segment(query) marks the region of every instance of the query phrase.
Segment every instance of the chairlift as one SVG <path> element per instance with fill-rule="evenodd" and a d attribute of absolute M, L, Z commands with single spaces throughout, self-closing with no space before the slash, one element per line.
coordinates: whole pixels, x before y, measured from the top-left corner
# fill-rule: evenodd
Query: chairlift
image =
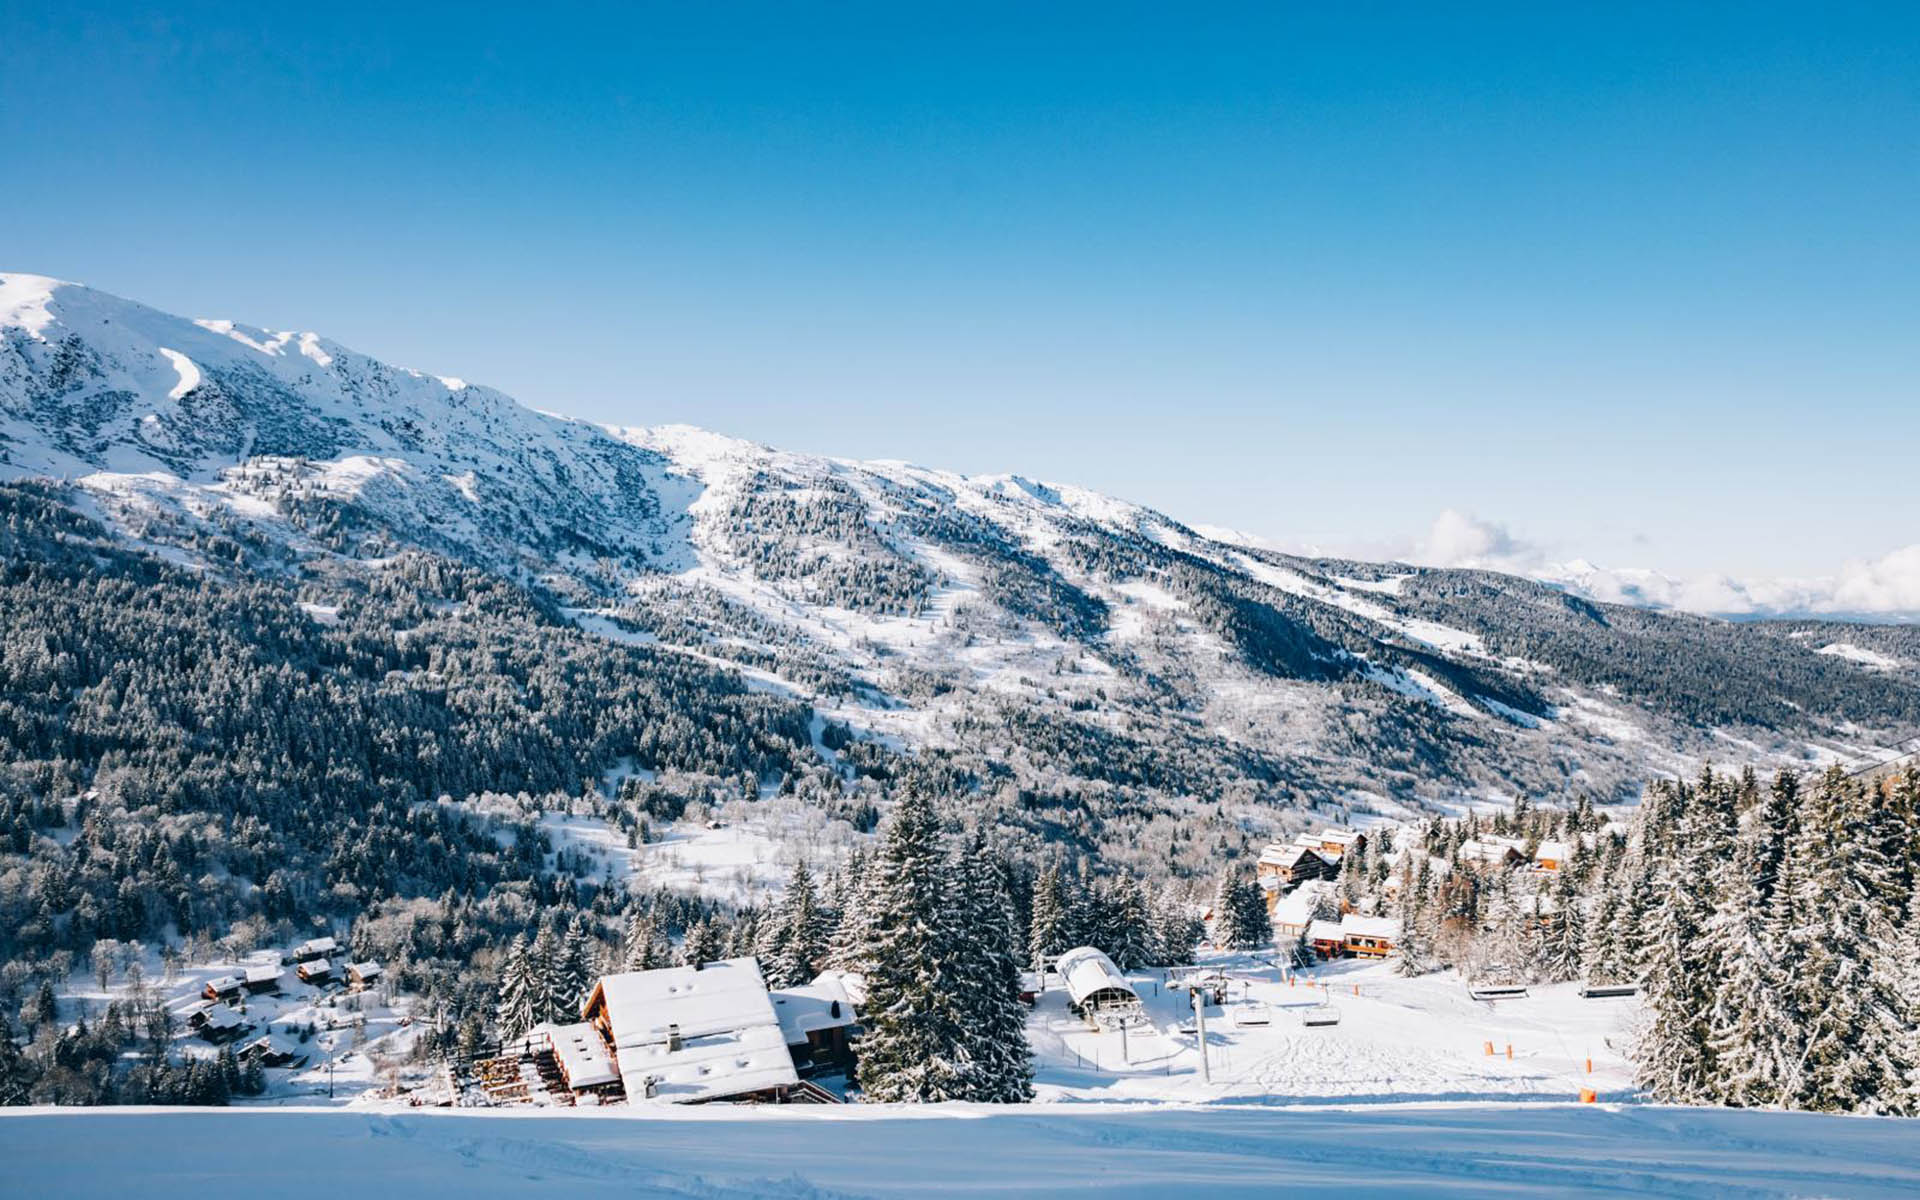
<path fill-rule="evenodd" d="M 1268 1026 L 1271 1022 L 1271 1011 L 1267 1005 L 1263 1003 L 1249 1001 L 1234 1006 L 1232 1010 L 1232 1018 L 1234 1025 L 1242 1027 L 1257 1026 Z"/>
<path fill-rule="evenodd" d="M 1583 998 L 1591 999 L 1625 997 L 1630 997 L 1638 994 L 1640 988 L 1636 983 L 1603 984 L 1587 983 L 1580 988 L 1579 995 Z"/>
<path fill-rule="evenodd" d="M 1470 999 L 1487 1002 L 1524 998 L 1529 995 L 1529 988 L 1523 984 L 1486 984 L 1469 986 Z"/>
<path fill-rule="evenodd" d="M 1340 1023 L 1340 1014 L 1338 1009 L 1330 1004 L 1324 1003 L 1300 1010 L 1300 1022 L 1303 1027 L 1309 1028 L 1335 1026 Z"/>

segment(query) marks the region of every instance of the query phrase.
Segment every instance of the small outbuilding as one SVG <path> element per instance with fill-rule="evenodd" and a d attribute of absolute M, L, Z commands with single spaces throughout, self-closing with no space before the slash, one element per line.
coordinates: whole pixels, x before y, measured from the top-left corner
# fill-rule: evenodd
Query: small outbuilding
<path fill-rule="evenodd" d="M 1104 952 L 1090 946 L 1081 946 L 1065 952 L 1056 961 L 1056 968 L 1068 992 L 1071 1005 L 1082 1017 L 1095 1024 L 1123 1021 L 1141 1012 L 1140 998 L 1124 975 Z"/>

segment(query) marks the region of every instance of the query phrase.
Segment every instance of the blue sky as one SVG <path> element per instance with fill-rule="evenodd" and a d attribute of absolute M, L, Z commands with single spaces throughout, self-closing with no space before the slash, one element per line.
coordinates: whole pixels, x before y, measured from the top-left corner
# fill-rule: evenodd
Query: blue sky
<path fill-rule="evenodd" d="M 620 423 L 690 422 L 790 448 L 1068 480 L 1286 542 L 1408 554 L 1445 509 L 1505 527 L 1504 552 L 1687 571 L 1806 574 L 1920 543 L 1920 17 L 1911 6 L 1518 6 L 1260 5 L 1193 18 L 1165 6 L 714 5 L 410 13 L 402 6 L 167 6 L 168 15 L 77 5 L 10 5 L 0 46 L 0 264 L 84 281 L 173 311 L 317 330 L 382 358 L 496 385 L 539 407 Z"/>

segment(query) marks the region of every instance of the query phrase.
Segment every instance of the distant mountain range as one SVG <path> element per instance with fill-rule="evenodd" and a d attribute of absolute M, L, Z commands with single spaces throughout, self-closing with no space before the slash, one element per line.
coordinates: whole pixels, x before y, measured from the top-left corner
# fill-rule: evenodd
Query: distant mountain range
<path fill-rule="evenodd" d="M 1195 529 L 1156 511 L 1063 484 L 794 454 L 681 426 L 616 429 L 537 412 L 490 388 L 386 365 L 316 335 L 176 317 L 81 286 L 0 275 L 0 478 L 53 480 L 66 504 L 105 525 L 121 543 L 220 580 L 284 581 L 323 614 L 329 590 L 386 569 L 397 554 L 419 550 L 496 573 L 590 633 L 716 662 L 883 747 L 947 752 L 998 787 L 1032 797 L 1122 795 L 1160 812 L 1200 799 L 1231 811 L 1378 810 L 1527 794 L 1629 796 L 1651 771 L 1686 771 L 1699 762 L 1817 763 L 1865 757 L 1920 728 L 1920 629 L 1805 620 L 1736 622 L 1588 600 L 1572 588 L 1504 574 L 1287 555 Z"/>

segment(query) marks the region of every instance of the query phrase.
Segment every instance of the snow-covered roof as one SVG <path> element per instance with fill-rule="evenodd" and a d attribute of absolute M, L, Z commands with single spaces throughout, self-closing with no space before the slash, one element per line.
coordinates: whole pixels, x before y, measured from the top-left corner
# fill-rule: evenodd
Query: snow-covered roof
<path fill-rule="evenodd" d="M 383 967 L 378 962 L 370 961 L 350 963 L 347 969 L 350 975 L 363 980 L 377 977 L 383 973 Z"/>
<path fill-rule="evenodd" d="M 304 975 L 312 975 L 329 974 L 332 970 L 332 963 L 327 958 L 319 958 L 300 964 L 298 970 Z"/>
<path fill-rule="evenodd" d="M 684 1039 L 757 1025 L 778 1025 L 764 981 L 754 957 L 743 957 L 704 964 L 700 969 L 684 966 L 603 976 L 596 990 L 606 1005 L 608 1020 L 617 1047 L 665 1039 L 675 1026 Z"/>
<path fill-rule="evenodd" d="M 621 973 L 602 978 L 594 994 L 605 1007 L 618 1067 L 631 1101 L 646 1098 L 648 1078 L 655 1080 L 654 1098 L 684 1103 L 798 1084 L 786 1040 L 755 958 L 743 957 L 703 965 Z"/>
<path fill-rule="evenodd" d="M 857 1024 L 856 1005 L 837 981 L 821 978 L 810 984 L 793 988 L 772 990 L 769 995 L 787 1045 L 802 1045 L 808 1041 L 808 1035 L 812 1032 Z"/>
<path fill-rule="evenodd" d="M 1501 838 L 1485 838 L 1462 842 L 1458 856 L 1464 859 L 1492 862 L 1502 861 L 1511 856 L 1520 857 L 1521 846 L 1517 846 L 1507 839 Z"/>
<path fill-rule="evenodd" d="M 1322 843 L 1330 843 L 1349 848 L 1365 836 L 1358 831 L 1339 827 L 1329 827 L 1322 829 L 1316 836 Z"/>
<path fill-rule="evenodd" d="M 223 993 L 236 990 L 242 987 L 243 980 L 237 976 L 228 975 L 218 977 L 208 981 L 206 987 L 217 993 Z"/>
<path fill-rule="evenodd" d="M 1092 946 L 1081 946 L 1059 955 L 1056 967 L 1066 986 L 1073 1004 L 1082 1005 L 1099 993 L 1114 990 L 1124 992 L 1127 997 L 1137 998 L 1131 985 L 1107 955 Z"/>
<path fill-rule="evenodd" d="M 302 957 L 332 954 L 337 948 L 337 941 L 332 936 L 324 936 L 306 941 L 295 947 L 293 952 L 296 957 Z"/>
<path fill-rule="evenodd" d="M 837 987 L 857 1007 L 865 1004 L 867 995 L 866 982 L 863 974 L 859 972 L 835 969 L 819 972 L 813 984 Z"/>
<path fill-rule="evenodd" d="M 1324 880 L 1309 880 L 1276 902 L 1272 917 L 1273 923 L 1295 926 L 1304 926 L 1309 920 L 1316 904 L 1332 887 Z"/>
<path fill-rule="evenodd" d="M 1362 916 L 1348 913 L 1340 922 L 1340 927 L 1346 936 L 1394 940 L 1400 936 L 1401 923 L 1398 919 Z"/>
<path fill-rule="evenodd" d="M 1341 922 L 1318 919 L 1311 922 L 1307 929 L 1307 935 L 1310 941 L 1322 941 L 1343 942 L 1345 938 L 1345 931 Z"/>
<path fill-rule="evenodd" d="M 246 967 L 244 975 L 244 982 L 248 984 L 255 984 L 278 980 L 282 974 L 282 967 L 278 964 L 262 964 Z"/>
<path fill-rule="evenodd" d="M 1290 869 L 1297 865 L 1304 856 L 1313 855 L 1325 861 L 1325 853 L 1315 844 L 1309 845 L 1296 842 L 1288 844 L 1271 844 L 1264 849 L 1259 859 L 1259 863 Z"/>
<path fill-rule="evenodd" d="M 647 1099 L 647 1080 L 654 1080 L 652 1099 L 673 1103 L 689 1103 L 796 1085 L 799 1079 L 779 1025 L 772 1023 L 683 1039 L 676 1050 L 666 1041 L 619 1047 L 616 1053 L 620 1073 L 630 1102 Z"/>
<path fill-rule="evenodd" d="M 620 1077 L 598 1029 L 587 1023 L 577 1023 L 550 1028 L 549 1036 L 554 1053 L 571 1087 L 576 1088 L 598 1086 L 614 1082 Z"/>
<path fill-rule="evenodd" d="M 246 1023 L 244 1019 L 239 1013 L 223 1004 L 214 1004 L 204 1010 L 204 1023 L 207 1027 L 217 1030 L 238 1028 Z"/>
<path fill-rule="evenodd" d="M 1568 861 L 1576 855 L 1577 849 L 1572 843 L 1561 841 L 1543 841 L 1538 846 L 1534 855 L 1535 861 L 1547 860 Z"/>

